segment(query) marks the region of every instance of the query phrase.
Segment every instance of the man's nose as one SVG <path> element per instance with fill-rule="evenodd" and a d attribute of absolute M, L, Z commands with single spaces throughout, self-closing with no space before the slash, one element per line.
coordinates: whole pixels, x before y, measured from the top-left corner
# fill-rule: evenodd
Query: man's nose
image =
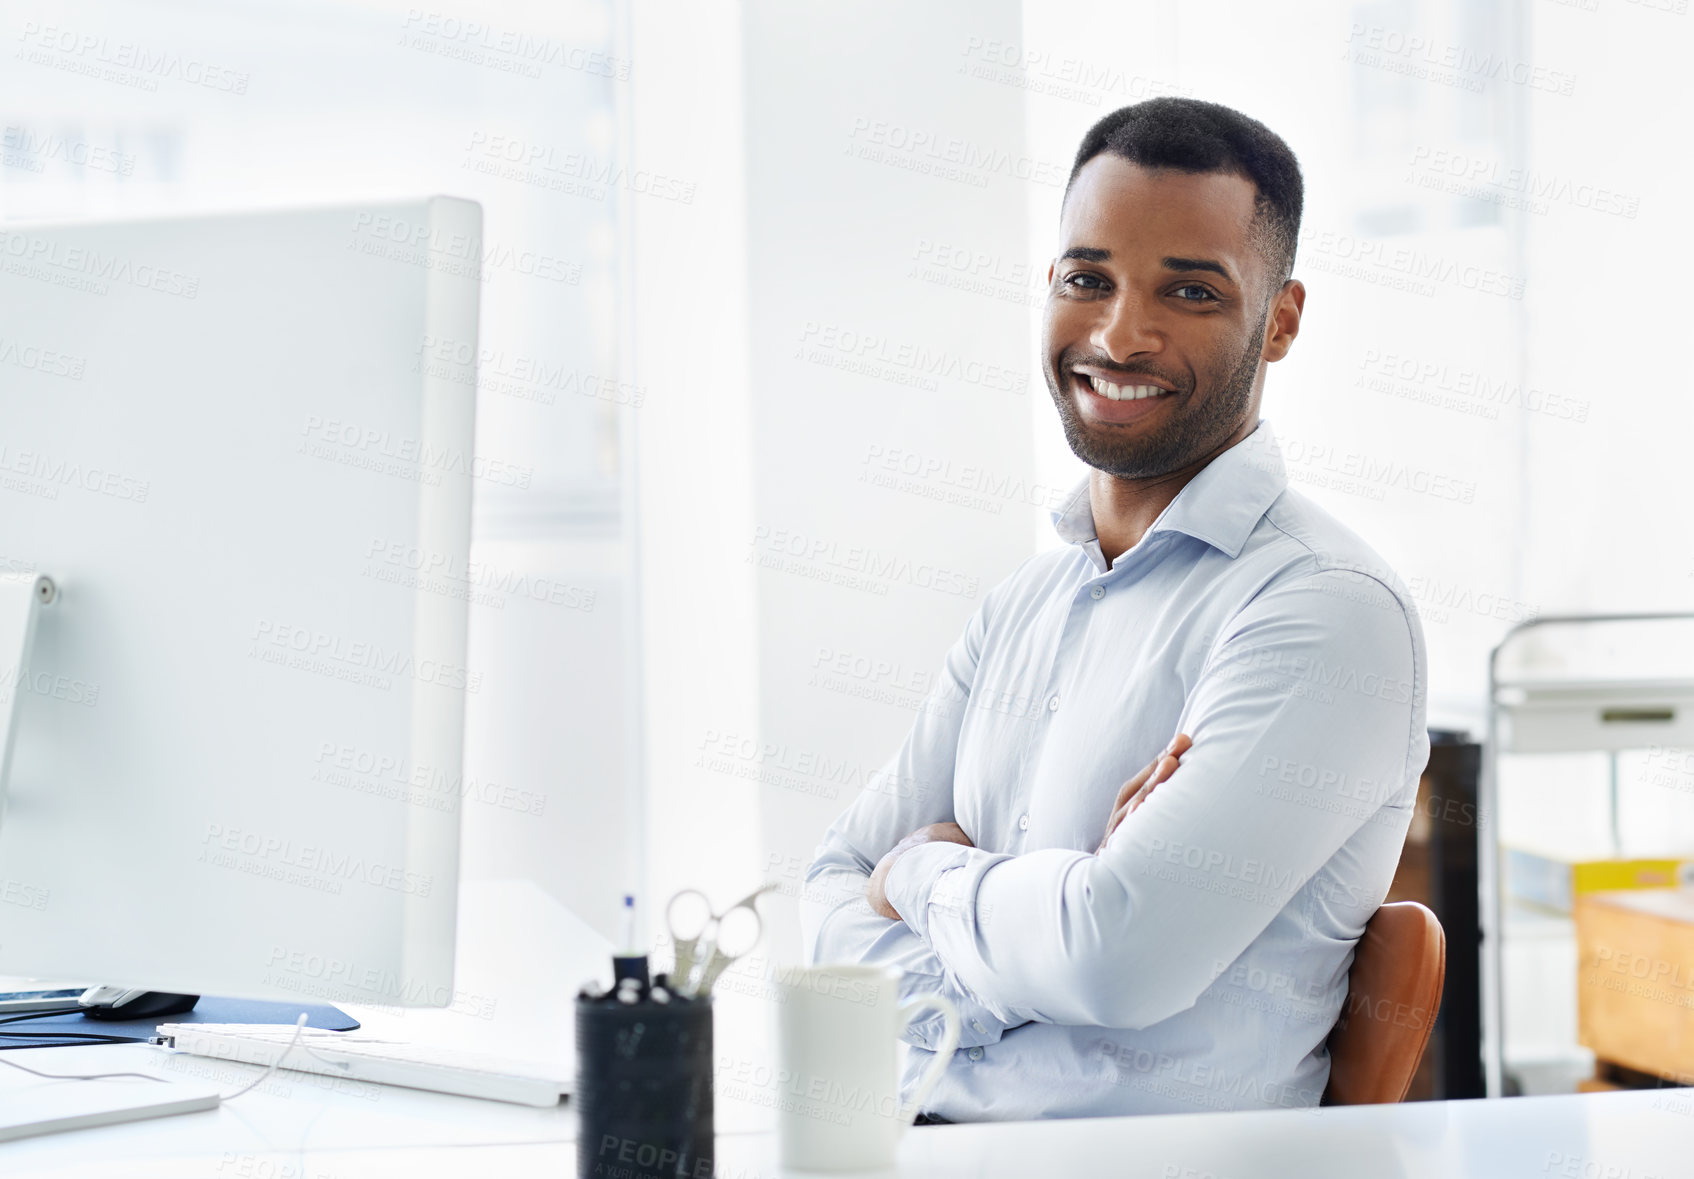
<path fill-rule="evenodd" d="M 1136 356 L 1162 351 L 1164 341 L 1143 299 L 1137 294 L 1120 290 L 1103 309 L 1104 313 L 1091 336 L 1091 344 L 1117 362 L 1123 363 Z"/>

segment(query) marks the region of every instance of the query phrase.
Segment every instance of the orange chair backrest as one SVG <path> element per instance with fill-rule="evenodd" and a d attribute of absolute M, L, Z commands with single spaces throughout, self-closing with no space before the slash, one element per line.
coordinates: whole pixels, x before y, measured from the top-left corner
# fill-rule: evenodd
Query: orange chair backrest
<path fill-rule="evenodd" d="M 1332 1069 L 1323 1101 L 1326 1105 L 1393 1103 L 1404 1099 L 1426 1047 L 1439 1008 L 1445 973 L 1445 934 L 1437 918 L 1428 908 L 1413 901 L 1382 905 L 1368 923 L 1354 954 L 1346 1003 L 1328 1041 Z"/>

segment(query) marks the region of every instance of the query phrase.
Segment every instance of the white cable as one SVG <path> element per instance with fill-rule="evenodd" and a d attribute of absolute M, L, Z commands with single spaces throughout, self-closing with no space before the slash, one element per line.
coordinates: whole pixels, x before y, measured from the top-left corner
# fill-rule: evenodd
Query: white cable
<path fill-rule="evenodd" d="M 42 1072 L 20 1064 L 6 1056 L 0 1056 L 0 1062 L 43 1079 L 89 1081 L 120 1077 L 134 1077 L 168 1083 L 167 1079 L 153 1075 L 133 1072 L 117 1072 L 94 1074 L 57 1074 Z"/>
<path fill-rule="evenodd" d="M 228 1102 L 242 1096 L 271 1078 L 278 1069 L 282 1061 L 296 1046 L 300 1041 L 308 1015 L 303 1011 L 298 1017 L 295 1023 L 294 1035 L 261 1076 L 242 1088 L 230 1094 L 220 1096 L 220 1102 Z"/>
<path fill-rule="evenodd" d="M 5 1055 L 0 1055 L 0 1062 L 43 1079 L 90 1081 L 112 1078 L 131 1077 L 169 1083 L 167 1078 L 136 1072 L 116 1072 L 93 1074 L 56 1074 L 39 1071 L 20 1064 Z M 220 1096 L 220 1102 L 228 1102 L 244 1095 L 271 1078 L 279 1068 L 283 1059 L 299 1044 L 308 1015 L 302 1011 L 295 1022 L 294 1033 L 289 1042 L 271 1063 L 263 1074 L 249 1084 L 230 1094 Z M 324 1059 L 307 1046 L 306 1052 L 320 1060 Z M 325 1063 L 339 1064 L 346 1068 L 345 1063 L 325 1060 Z"/>

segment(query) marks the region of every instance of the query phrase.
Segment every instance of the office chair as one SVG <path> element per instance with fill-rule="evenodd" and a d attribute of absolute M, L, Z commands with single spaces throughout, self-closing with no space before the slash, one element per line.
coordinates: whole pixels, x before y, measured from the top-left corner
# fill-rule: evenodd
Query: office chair
<path fill-rule="evenodd" d="M 1430 909 L 1414 901 L 1382 905 L 1368 923 L 1357 947 L 1350 973 L 1347 1002 L 1327 1041 L 1332 1065 L 1323 1105 L 1394 1103 L 1404 1099 L 1423 1055 L 1439 1008 L 1445 976 L 1445 932 Z"/>

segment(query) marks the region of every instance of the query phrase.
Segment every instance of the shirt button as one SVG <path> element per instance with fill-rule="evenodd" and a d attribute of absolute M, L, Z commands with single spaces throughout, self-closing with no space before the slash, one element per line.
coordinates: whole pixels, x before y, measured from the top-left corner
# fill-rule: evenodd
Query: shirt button
<path fill-rule="evenodd" d="M 979 1020 L 973 1020 L 971 1026 L 978 1034 L 985 1034 L 985 1027 Z"/>
<path fill-rule="evenodd" d="M 1090 591 L 1092 599 L 1098 600 L 1102 598 L 1105 594 L 1104 586 L 1096 585 Z"/>
<path fill-rule="evenodd" d="M 1020 831 L 1027 831 L 1029 826 L 1029 815 L 1026 813 L 1019 817 L 1018 824 Z"/>
<path fill-rule="evenodd" d="M 1058 709 L 1060 701 L 1060 697 L 1056 693 L 1048 700 L 1048 708 L 1050 712 Z"/>
<path fill-rule="evenodd" d="M 973 1047 L 968 1051 L 967 1055 L 970 1060 L 974 1062 L 983 1059 L 984 1051 L 979 1045 L 978 1047 Z"/>

